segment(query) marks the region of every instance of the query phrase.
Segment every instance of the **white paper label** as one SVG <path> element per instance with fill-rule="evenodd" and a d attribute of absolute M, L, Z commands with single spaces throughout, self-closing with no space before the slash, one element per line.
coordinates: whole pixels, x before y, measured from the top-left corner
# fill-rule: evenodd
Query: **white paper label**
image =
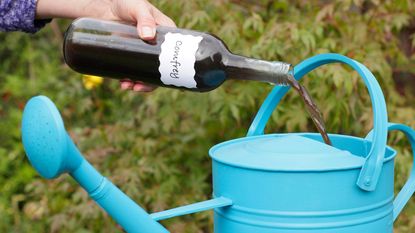
<path fill-rule="evenodd" d="M 159 58 L 160 63 L 159 70 L 161 76 L 160 78 L 163 83 L 167 85 L 171 85 L 189 88 L 196 88 L 197 83 L 194 78 L 195 72 L 194 66 L 195 62 L 195 55 L 200 43 L 203 38 L 200 36 L 185 35 L 178 33 L 170 33 L 170 32 L 165 35 L 165 39 L 161 46 L 161 52 Z"/>

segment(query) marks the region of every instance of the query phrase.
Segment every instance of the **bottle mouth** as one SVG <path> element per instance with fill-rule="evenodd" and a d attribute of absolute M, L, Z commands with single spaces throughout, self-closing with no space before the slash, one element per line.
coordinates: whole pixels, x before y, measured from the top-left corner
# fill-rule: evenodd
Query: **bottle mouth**
<path fill-rule="evenodd" d="M 282 62 L 273 62 L 273 66 L 274 66 L 273 70 L 274 76 L 273 75 L 273 80 L 271 80 L 271 83 L 280 86 L 288 86 L 290 85 L 289 78 L 294 75 L 294 70 L 292 65 L 288 63 Z"/>

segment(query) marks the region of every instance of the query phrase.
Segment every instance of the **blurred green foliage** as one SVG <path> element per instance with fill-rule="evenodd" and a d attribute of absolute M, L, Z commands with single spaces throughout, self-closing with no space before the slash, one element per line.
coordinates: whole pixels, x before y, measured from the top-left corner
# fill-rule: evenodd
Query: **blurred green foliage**
<path fill-rule="evenodd" d="M 55 21 L 37 34 L 0 33 L 0 232 L 123 232 L 120 228 L 99 208 L 73 180 L 66 175 L 51 181 L 44 180 L 32 169 L 24 155 L 20 137 L 20 121 L 24 104 L 30 97 L 40 94 L 48 96 L 56 103 L 62 114 L 69 132 L 89 160 L 125 192 L 151 212 L 208 199 L 212 191 L 208 149 L 216 143 L 244 135 L 261 103 L 272 88 L 269 84 L 232 81 L 212 92 L 201 94 L 160 88 L 150 94 L 119 91 L 117 81 L 106 80 L 99 88 L 89 91 L 82 86 L 81 75 L 72 71 L 64 64 L 61 51 L 63 32 L 69 21 Z M 362 62 L 375 74 L 383 89 L 388 107 L 390 121 L 405 123 L 415 128 L 415 16 L 415 3 L 410 0 L 381 1 L 377 0 L 314 1 L 193 0 L 157 0 L 152 2 L 175 20 L 180 27 L 212 32 L 222 38 L 233 52 L 258 58 L 296 63 L 315 54 L 330 52 L 341 53 Z M 372 115 L 370 101 L 364 86 L 355 72 L 341 65 L 329 65 L 315 71 L 302 81 L 321 107 L 329 132 L 363 136 L 372 128 Z M 316 131 L 297 95 L 291 92 L 284 99 L 273 115 L 267 128 L 268 132 Z M 208 212 L 171 219 L 163 222 L 172 232 L 189 233 L 212 231 L 212 215 Z M 399 152 L 396 168 L 396 190 L 400 189 L 409 173 L 412 159 L 409 145 L 401 134 L 391 134 L 389 141 Z M 395 225 L 397 233 L 415 232 L 415 200 L 411 200 Z"/>

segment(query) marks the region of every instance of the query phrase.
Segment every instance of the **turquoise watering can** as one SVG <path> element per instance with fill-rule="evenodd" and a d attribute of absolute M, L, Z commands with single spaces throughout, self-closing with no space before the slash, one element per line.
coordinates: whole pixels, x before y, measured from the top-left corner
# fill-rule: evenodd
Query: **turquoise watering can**
<path fill-rule="evenodd" d="M 214 209 L 214 233 L 351 233 L 393 233 L 393 223 L 415 190 L 415 175 L 414 171 L 398 195 L 394 198 L 394 159 L 397 152 L 386 144 L 388 130 L 398 130 L 404 132 L 409 139 L 413 148 L 415 144 L 415 131 L 405 125 L 388 123 L 385 101 L 379 85 L 369 70 L 361 64 L 349 58 L 335 54 L 323 54 L 307 59 L 294 68 L 294 77 L 299 79 L 312 70 L 324 64 L 338 62 L 346 64 L 356 70 L 365 82 L 371 98 L 374 115 L 374 129 L 364 138 L 334 134 L 329 135 L 334 146 L 323 144 L 320 134 L 310 133 L 263 134 L 265 126 L 272 112 L 290 87 L 275 87 L 263 104 L 253 122 L 246 137 L 232 140 L 214 146 L 209 152 L 213 162 L 213 199 L 156 213 L 149 214 L 98 172 L 83 157 L 67 133 L 57 108 L 47 97 L 41 96 L 31 98 L 24 110 L 22 128 L 23 145 L 30 162 L 43 177 L 51 179 L 68 172 L 108 214 L 116 220 L 127 232 L 140 233 L 164 233 L 169 231 L 157 221 L 177 216 Z"/>

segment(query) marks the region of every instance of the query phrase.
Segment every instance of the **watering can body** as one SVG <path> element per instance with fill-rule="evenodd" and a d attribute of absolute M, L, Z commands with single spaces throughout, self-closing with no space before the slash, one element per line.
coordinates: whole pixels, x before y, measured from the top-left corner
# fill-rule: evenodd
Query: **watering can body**
<path fill-rule="evenodd" d="M 294 68 L 294 77 L 298 80 L 313 69 L 328 63 L 339 62 L 348 65 L 357 71 L 367 86 L 372 103 L 374 128 L 365 138 L 331 134 L 332 147 L 324 144 L 320 135 L 312 133 L 263 134 L 265 126 L 273 111 L 289 88 L 285 87 L 275 87 L 263 104 L 253 121 L 246 137 L 221 143 L 211 148 L 213 184 L 213 199 L 156 213 L 149 214 L 96 170 L 84 158 L 65 130 L 63 122 L 57 109 L 49 99 L 43 96 L 35 97 L 26 105 L 23 116 L 22 129 L 22 138 L 24 147 L 30 162 L 43 177 L 51 179 L 68 172 L 97 203 L 129 233 L 165 233 L 169 231 L 157 221 L 164 219 L 214 209 L 214 233 L 383 233 L 393 233 L 393 223 L 415 190 L 415 173 L 414 169 L 400 193 L 394 198 L 394 159 L 397 152 L 386 145 L 387 133 L 391 130 L 398 130 L 405 133 L 413 148 L 415 144 L 415 131 L 404 125 L 388 123 L 385 101 L 379 85 L 368 69 L 361 64 L 349 58 L 335 54 L 323 54 L 307 59 Z"/>
<path fill-rule="evenodd" d="M 331 156 L 336 157 L 336 151 L 331 155 L 329 150 L 325 155 L 291 153 L 278 150 L 279 145 L 293 146 L 289 142 L 302 136 L 301 145 L 309 148 L 298 148 L 302 151 L 312 150 L 313 142 L 323 144 L 320 140 L 320 135 L 309 133 L 298 134 L 273 134 L 243 138 L 230 141 L 220 144 L 212 148 L 211 153 L 213 160 L 213 187 L 215 196 L 223 196 L 231 198 L 233 202 L 232 206 L 215 209 L 215 233 L 252 233 L 257 232 L 266 233 L 299 232 L 316 233 L 325 233 L 392 232 L 393 224 L 393 204 L 394 196 L 393 185 L 394 159 L 396 152 L 390 147 L 386 147 L 386 154 L 376 191 L 365 191 L 355 184 L 370 146 L 370 141 L 360 138 L 341 135 L 330 135 L 334 147 L 353 152 L 336 159 L 323 159 Z M 236 149 L 238 144 L 251 150 L 253 159 L 249 160 L 242 158 L 240 150 Z M 275 144 L 274 152 L 270 152 L 264 143 Z M 346 156 L 350 156 L 354 160 L 348 162 Z M 252 146 L 259 143 L 263 148 Z M 340 163 L 342 159 L 347 160 Z M 278 158 L 269 158 L 273 156 Z"/>

